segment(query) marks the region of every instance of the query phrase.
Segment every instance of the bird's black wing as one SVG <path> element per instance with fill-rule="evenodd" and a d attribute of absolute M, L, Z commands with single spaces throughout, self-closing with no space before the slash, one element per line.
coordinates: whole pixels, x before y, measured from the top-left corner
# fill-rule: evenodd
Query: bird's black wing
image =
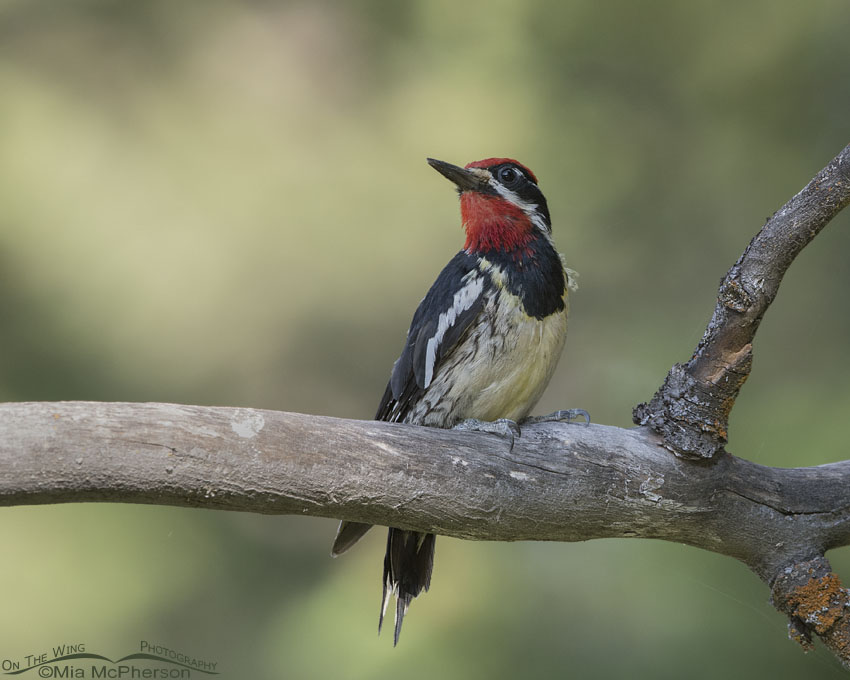
<path fill-rule="evenodd" d="M 462 250 L 444 268 L 416 310 L 401 354 L 393 367 L 392 374 L 376 414 L 376 420 L 401 421 L 430 385 L 442 361 L 458 343 L 483 309 L 486 289 L 491 285 L 489 277 L 478 269 L 478 259 Z"/>
<path fill-rule="evenodd" d="M 402 421 L 427 389 L 444 359 L 458 343 L 483 309 L 486 290 L 491 280 L 478 269 L 478 259 L 461 251 L 445 267 L 415 312 L 403 351 L 394 365 L 391 377 L 379 406 L 375 420 Z M 370 529 L 372 525 L 356 522 L 343 521 L 340 525 L 331 553 L 335 556 L 348 550 Z M 408 587 L 400 601 L 407 604 L 430 579 L 430 565 L 433 558 L 433 535 L 424 544 L 429 548 L 415 553 L 422 562 L 420 570 L 424 584 L 416 588 Z M 396 538 L 404 545 L 409 540 L 408 532 L 397 531 Z M 387 571 L 395 561 L 385 562 L 385 586 L 387 582 Z M 391 529 L 389 542 L 392 546 L 394 533 Z M 398 620 L 399 627 L 403 611 Z"/>

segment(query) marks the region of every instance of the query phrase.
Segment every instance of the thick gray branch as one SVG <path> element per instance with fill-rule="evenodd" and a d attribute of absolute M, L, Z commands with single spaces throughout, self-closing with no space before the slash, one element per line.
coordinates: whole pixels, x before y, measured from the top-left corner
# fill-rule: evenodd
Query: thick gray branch
<path fill-rule="evenodd" d="M 648 425 L 662 436 L 667 447 L 679 456 L 710 459 L 726 445 L 728 416 L 751 369 L 753 339 L 766 310 L 775 298 L 782 278 L 795 257 L 850 201 L 850 145 L 847 145 L 812 181 L 770 218 L 722 280 L 714 312 L 703 337 L 689 362 L 672 366 L 665 381 L 648 404 L 641 404 L 635 409 L 634 419 L 637 424 Z"/>
<path fill-rule="evenodd" d="M 683 542 L 740 559 L 769 581 L 786 565 L 850 542 L 850 461 L 811 468 L 775 470 L 726 455 L 713 464 L 696 464 L 668 455 L 650 429 L 550 424 L 527 427 L 512 449 L 502 437 L 368 421 L 354 421 L 260 410 L 153 404 L 61 402 L 0 404 L 0 505 L 103 501 L 214 508 L 273 514 L 310 514 L 423 530 L 469 539 L 577 541 L 601 537 L 642 536 Z"/>

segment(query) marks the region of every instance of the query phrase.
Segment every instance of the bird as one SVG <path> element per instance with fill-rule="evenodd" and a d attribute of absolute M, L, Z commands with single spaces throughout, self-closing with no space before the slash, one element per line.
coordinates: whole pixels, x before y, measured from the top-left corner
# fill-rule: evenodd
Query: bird
<path fill-rule="evenodd" d="M 454 184 L 459 195 L 462 226 L 466 236 L 463 248 L 448 262 L 416 309 L 401 354 L 395 362 L 374 419 L 433 427 L 486 431 L 507 436 L 512 444 L 521 431 L 517 423 L 590 418 L 583 409 L 569 409 L 533 419 L 527 418 L 549 383 L 563 349 L 566 335 L 569 291 L 574 288 L 575 276 L 552 244 L 550 210 L 533 171 L 514 159 L 493 157 L 459 166 L 428 157 L 429 165 Z M 397 596 L 393 644 L 398 644 L 402 623 L 412 600 L 430 587 L 436 535 L 390 527 L 383 569 L 383 590 L 379 623 L 379 634 L 391 595 Z M 372 527 L 368 524 L 342 520 L 332 548 L 334 558 L 348 550 Z"/>

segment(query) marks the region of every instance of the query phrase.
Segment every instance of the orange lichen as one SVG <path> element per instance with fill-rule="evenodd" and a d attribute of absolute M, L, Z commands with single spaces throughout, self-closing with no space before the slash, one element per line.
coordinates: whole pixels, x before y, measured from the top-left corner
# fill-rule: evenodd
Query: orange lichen
<path fill-rule="evenodd" d="M 773 585 L 773 601 L 778 609 L 789 616 L 789 637 L 802 645 L 805 650 L 811 649 L 811 635 L 816 633 L 827 647 L 834 652 L 844 666 L 850 669 L 850 591 L 842 586 L 838 576 L 830 570 L 829 565 L 822 555 L 805 562 L 786 567 L 778 576 Z"/>
<path fill-rule="evenodd" d="M 830 572 L 824 576 L 810 579 L 806 584 L 794 588 L 787 597 L 787 602 L 792 611 L 793 615 L 812 627 L 817 634 L 823 635 L 843 616 L 848 605 L 848 591 L 841 586 L 840 580 L 836 574 Z"/>
<path fill-rule="evenodd" d="M 792 641 L 796 642 L 802 647 L 804 652 L 809 652 L 814 650 L 814 644 L 811 637 L 805 626 L 795 619 L 790 619 L 788 625 L 788 636 Z"/>

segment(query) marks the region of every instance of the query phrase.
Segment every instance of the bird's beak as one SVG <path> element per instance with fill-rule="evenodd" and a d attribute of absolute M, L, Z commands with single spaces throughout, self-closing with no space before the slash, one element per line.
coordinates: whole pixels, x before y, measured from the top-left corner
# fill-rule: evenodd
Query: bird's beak
<path fill-rule="evenodd" d="M 472 191 L 481 191 L 488 186 L 489 174 L 486 170 L 475 168 L 462 168 L 446 162 L 430 158 L 427 161 L 429 165 L 455 184 L 459 192 Z"/>

